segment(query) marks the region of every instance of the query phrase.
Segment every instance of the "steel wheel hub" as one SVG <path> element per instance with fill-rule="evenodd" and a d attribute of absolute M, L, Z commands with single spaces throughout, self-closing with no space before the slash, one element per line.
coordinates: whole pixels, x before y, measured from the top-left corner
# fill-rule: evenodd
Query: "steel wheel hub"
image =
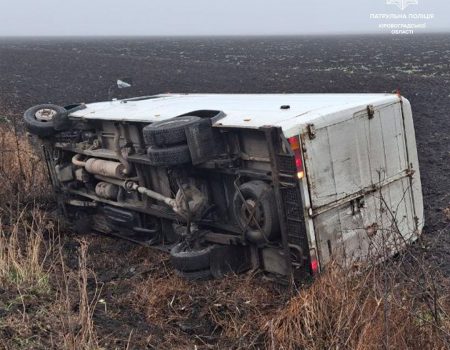
<path fill-rule="evenodd" d="M 41 109 L 35 112 L 35 118 L 40 121 L 45 121 L 43 122 L 51 121 L 57 113 L 55 110 L 51 109 Z"/>
<path fill-rule="evenodd" d="M 263 226 L 264 222 L 264 217 L 263 210 L 261 210 L 261 204 L 257 205 L 254 199 L 246 199 L 246 201 L 242 204 L 241 209 L 241 216 L 249 227 L 253 229 L 258 229 Z"/>

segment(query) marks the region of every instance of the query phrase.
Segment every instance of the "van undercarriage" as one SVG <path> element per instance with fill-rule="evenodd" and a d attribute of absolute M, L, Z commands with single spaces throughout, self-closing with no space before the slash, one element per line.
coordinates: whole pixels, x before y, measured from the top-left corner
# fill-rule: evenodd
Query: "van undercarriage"
<path fill-rule="evenodd" d="M 279 127 L 261 127 L 257 129 L 220 127 L 221 111 L 202 111 L 154 123 L 84 119 L 70 119 L 65 112 L 56 110 L 55 118 L 46 123 L 45 118 L 55 107 L 42 105 L 28 111 L 36 121 L 28 130 L 41 137 L 50 178 L 56 194 L 59 212 L 72 224 L 75 231 L 85 233 L 92 230 L 115 235 L 161 250 L 170 251 L 173 265 L 182 276 L 193 279 L 220 277 L 229 272 L 240 272 L 250 269 L 261 269 L 284 281 L 301 280 L 312 274 L 307 235 L 305 231 L 304 214 L 294 153 Z"/>
<path fill-rule="evenodd" d="M 229 272 L 237 273 L 251 269 L 260 269 L 284 282 L 301 281 L 323 269 L 333 260 L 347 267 L 357 267 L 364 261 L 384 261 L 418 239 L 424 226 L 423 199 L 411 107 L 409 101 L 399 95 L 385 94 L 168 94 L 69 106 L 39 105 L 26 110 L 24 117 L 28 131 L 41 139 L 50 176 L 57 198 L 59 211 L 73 224 L 73 230 L 83 233 L 97 231 L 120 236 L 170 253 L 171 262 L 180 275 L 190 279 L 218 278 Z"/>

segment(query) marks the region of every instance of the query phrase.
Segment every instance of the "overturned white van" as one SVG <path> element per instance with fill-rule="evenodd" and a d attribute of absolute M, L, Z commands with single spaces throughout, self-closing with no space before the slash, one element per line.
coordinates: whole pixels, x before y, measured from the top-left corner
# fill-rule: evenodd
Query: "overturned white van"
<path fill-rule="evenodd" d="M 24 117 L 28 130 L 41 138 L 51 180 L 56 192 L 60 212 L 73 223 L 75 230 L 83 232 L 94 230 L 116 235 L 170 252 L 173 265 L 181 275 L 191 279 L 218 277 L 229 271 L 239 272 L 256 267 L 282 279 L 300 280 L 317 272 L 333 259 L 349 265 L 370 258 L 385 259 L 419 237 L 424 223 L 420 177 L 411 108 L 407 99 L 395 94 L 168 94 L 71 106 L 39 105 L 26 110 Z"/>

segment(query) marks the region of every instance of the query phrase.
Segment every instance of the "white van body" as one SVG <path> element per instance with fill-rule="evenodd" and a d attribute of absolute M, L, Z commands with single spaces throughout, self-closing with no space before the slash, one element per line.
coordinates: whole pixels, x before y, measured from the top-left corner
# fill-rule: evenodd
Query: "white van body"
<path fill-rule="evenodd" d="M 216 194 L 207 198 L 218 211 L 208 220 L 199 219 L 197 227 L 205 226 L 209 231 L 203 238 L 212 244 L 237 248 L 233 262 L 251 254 L 253 267 L 260 267 L 269 272 L 286 276 L 294 269 L 316 272 L 334 259 L 348 266 L 370 258 L 380 261 L 394 254 L 419 237 L 424 224 L 422 191 L 411 107 L 408 100 L 396 94 L 165 94 L 160 95 L 68 106 L 63 127 L 50 130 L 48 117 L 60 113 L 61 108 L 45 105 L 28 110 L 24 115 L 30 131 L 47 140 L 50 176 L 57 192 L 66 194 L 60 198 L 65 213 L 76 210 L 76 202 L 99 210 L 93 215 L 97 218 L 105 213 L 107 219 L 122 227 L 127 219 L 131 222 L 128 231 L 149 232 L 146 223 L 157 219 L 179 221 L 168 209 L 179 197 L 170 174 L 180 173 L 181 180 L 191 185 L 199 179 L 204 182 L 194 192 L 199 193 L 209 186 Z M 203 128 L 183 132 L 181 140 L 187 140 L 190 153 L 181 165 L 161 164 L 149 159 L 151 153 L 180 148 L 179 141 L 155 146 L 143 140 L 150 127 L 194 116 Z M 265 202 L 266 214 L 273 212 L 272 223 L 277 231 L 273 236 L 249 237 L 247 224 L 242 227 L 239 215 L 248 215 L 248 202 L 256 207 L 261 204 L 259 196 L 253 203 L 242 196 L 241 190 L 252 191 L 261 193 L 261 187 L 272 193 L 277 205 Z M 96 163 L 117 168 L 132 165 L 125 177 L 98 167 L 92 166 Z M 208 158 L 208 147 L 213 148 L 217 137 L 227 152 L 215 152 Z M 122 197 L 109 197 L 104 188 L 122 191 Z M 241 197 L 244 203 L 228 216 L 231 209 Z M 134 151 L 124 159 L 123 150 L 131 147 Z M 282 170 L 280 158 L 288 163 L 287 170 Z M 291 140 L 296 140 L 298 154 L 293 151 Z M 220 260 L 232 250 L 223 248 Z M 56 159 L 51 155 L 56 151 L 61 155 Z M 202 147 L 195 147 L 197 141 L 203 141 Z M 130 189 L 140 193 L 127 194 Z M 296 173 L 297 161 L 301 169 Z M 82 207 L 80 213 L 86 215 Z"/>
<path fill-rule="evenodd" d="M 309 244 L 313 255 L 316 250 L 319 266 L 324 266 L 333 258 L 354 262 L 373 254 L 380 258 L 389 256 L 401 249 L 406 243 L 416 240 L 421 233 L 424 224 L 422 191 L 411 107 L 408 100 L 395 94 L 167 94 L 140 101 L 115 101 L 90 104 L 87 108 L 73 113 L 72 117 L 150 122 L 166 119 L 192 111 L 207 109 L 224 111 L 225 116 L 212 126 L 236 128 L 257 128 L 269 125 L 280 126 L 286 138 L 299 135 L 301 139 L 305 170 L 301 185 Z M 280 111 L 280 106 L 290 107 Z"/>

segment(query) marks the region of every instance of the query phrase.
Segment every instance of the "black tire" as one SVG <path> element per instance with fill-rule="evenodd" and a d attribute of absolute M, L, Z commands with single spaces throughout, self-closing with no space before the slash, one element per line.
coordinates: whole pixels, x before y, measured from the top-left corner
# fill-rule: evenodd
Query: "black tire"
<path fill-rule="evenodd" d="M 236 192 L 233 198 L 233 211 L 235 219 L 241 228 L 245 233 L 246 238 L 253 243 L 260 244 L 270 241 L 277 237 L 279 233 L 279 220 L 275 197 L 273 189 L 266 183 L 258 180 L 254 180 L 245 183 L 239 187 L 240 193 Z M 256 206 L 255 214 L 252 218 L 247 209 L 248 205 L 252 210 Z M 244 205 L 243 197 L 247 205 Z"/>
<path fill-rule="evenodd" d="M 184 272 L 190 272 L 204 270 L 210 268 L 210 258 L 211 254 L 215 247 L 215 245 L 210 245 L 206 247 L 198 249 L 187 249 L 186 242 L 181 242 L 173 247 L 170 252 L 171 262 L 175 269 Z"/>
<path fill-rule="evenodd" d="M 213 278 L 211 271 L 209 269 L 205 270 L 196 271 L 188 272 L 175 270 L 177 274 L 179 276 L 189 280 L 195 280 L 193 281 L 204 280 L 208 280 Z"/>
<path fill-rule="evenodd" d="M 172 166 L 184 164 L 191 162 L 191 158 L 189 148 L 187 145 L 179 145 L 166 148 L 148 147 L 147 154 L 150 161 L 151 165 L 156 166 Z"/>
<path fill-rule="evenodd" d="M 43 104 L 34 106 L 25 111 L 24 116 L 24 120 L 27 130 L 31 133 L 38 136 L 43 137 L 48 137 L 54 134 L 56 131 L 54 127 L 54 122 L 55 118 L 60 118 L 67 114 L 67 111 L 63 107 L 51 104 Z"/>
<path fill-rule="evenodd" d="M 182 116 L 150 124 L 143 128 L 143 135 L 145 143 L 149 146 L 155 146 L 162 147 L 180 144 L 186 142 L 185 128 L 187 127 L 200 122 L 201 118 L 194 116 Z"/>

